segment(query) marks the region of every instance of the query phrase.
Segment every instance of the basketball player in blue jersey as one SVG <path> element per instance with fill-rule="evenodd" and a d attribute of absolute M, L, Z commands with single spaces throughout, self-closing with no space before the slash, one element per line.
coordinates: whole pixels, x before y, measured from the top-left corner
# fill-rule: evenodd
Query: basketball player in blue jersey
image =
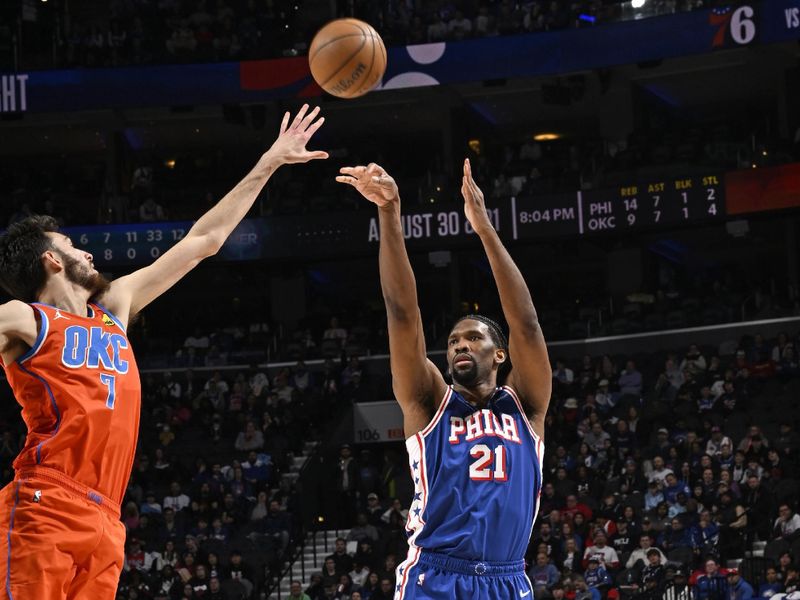
<path fill-rule="evenodd" d="M 428 360 L 414 277 L 404 243 L 398 187 L 390 175 L 378 165 L 341 168 L 337 181 L 351 185 L 378 207 L 380 232 L 380 278 L 387 311 L 393 390 L 403 412 L 406 443 L 415 491 L 408 517 L 409 555 L 396 571 L 395 600 L 467 600 L 524 599 L 532 596 L 532 587 L 524 571 L 524 557 L 537 511 L 542 479 L 544 421 L 551 393 L 551 370 L 545 343 L 527 285 L 488 219 L 482 192 L 474 182 L 468 159 L 464 164 L 462 189 L 466 217 L 481 241 L 489 260 L 510 332 L 508 344 L 498 324 L 478 314 L 459 319 L 448 336 L 447 365 L 453 384 L 448 386 L 440 370 Z M 511 356 L 515 360 L 503 386 L 498 388 L 498 371 Z"/>

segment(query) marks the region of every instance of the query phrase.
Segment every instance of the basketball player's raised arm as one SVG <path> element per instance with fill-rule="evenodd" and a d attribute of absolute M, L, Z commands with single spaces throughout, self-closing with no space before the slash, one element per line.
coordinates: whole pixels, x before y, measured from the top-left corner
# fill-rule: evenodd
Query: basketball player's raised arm
<path fill-rule="evenodd" d="M 404 242 L 401 218 L 401 205 L 398 188 L 392 177 L 381 167 L 373 163 L 367 166 L 343 167 L 336 181 L 352 185 L 366 198 L 377 205 L 380 235 L 379 267 L 381 284 L 387 315 L 393 390 L 404 414 L 404 427 L 407 438 L 414 435 L 428 424 L 446 389 L 444 379 L 436 366 L 427 359 L 423 327 L 418 303 L 416 283 Z"/>
<path fill-rule="evenodd" d="M 250 172 L 212 208 L 197 221 L 184 238 L 152 264 L 113 282 L 108 292 L 101 300 L 122 319 L 134 315 L 167 290 L 204 259 L 217 253 L 231 233 L 246 215 L 266 183 L 281 165 L 296 163 L 304 163 L 314 159 L 328 158 L 327 152 L 306 150 L 306 144 L 323 123 L 325 118 L 318 118 L 319 106 L 308 113 L 308 105 L 304 105 L 292 121 L 288 112 L 284 115 L 278 138 Z"/>
<path fill-rule="evenodd" d="M 461 191 L 465 201 L 465 214 L 483 244 L 497 287 L 504 315 L 509 326 L 509 353 L 513 366 L 507 382 L 518 394 L 536 433 L 543 438 L 544 422 L 550 399 L 552 383 L 552 373 L 546 345 L 528 287 L 520 271 L 501 241 L 487 215 L 483 194 L 472 177 L 469 159 L 465 160 Z"/>

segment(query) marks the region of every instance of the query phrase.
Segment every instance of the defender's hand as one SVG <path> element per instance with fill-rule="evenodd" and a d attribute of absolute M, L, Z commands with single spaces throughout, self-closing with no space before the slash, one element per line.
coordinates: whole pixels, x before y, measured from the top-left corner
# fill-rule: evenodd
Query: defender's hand
<path fill-rule="evenodd" d="M 493 229 L 486 210 L 483 193 L 475 182 L 472 176 L 471 165 L 469 159 L 465 159 L 461 190 L 465 203 L 464 208 L 466 217 L 474 230 L 478 234 L 489 229 Z"/>
<path fill-rule="evenodd" d="M 373 162 L 367 166 L 343 167 L 339 170 L 341 174 L 335 178 L 337 182 L 349 184 L 353 187 L 367 199 L 375 204 L 380 208 L 388 207 L 399 202 L 399 192 L 395 181 L 383 168 Z"/>
<path fill-rule="evenodd" d="M 290 124 L 290 113 L 286 112 L 282 121 L 279 136 L 265 155 L 270 157 L 280 164 L 304 163 L 316 159 L 328 159 L 328 153 L 323 151 L 310 151 L 306 149 L 306 145 L 315 132 L 319 129 L 324 122 L 324 117 L 316 119 L 320 111 L 320 107 L 315 107 L 310 113 L 306 114 L 309 106 L 305 103 Z"/>

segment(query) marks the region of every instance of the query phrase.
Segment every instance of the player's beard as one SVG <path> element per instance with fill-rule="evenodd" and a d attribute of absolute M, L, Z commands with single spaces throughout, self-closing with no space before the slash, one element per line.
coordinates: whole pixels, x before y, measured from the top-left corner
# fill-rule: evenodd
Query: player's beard
<path fill-rule="evenodd" d="M 479 373 L 478 370 L 478 366 L 476 362 L 472 361 L 469 367 L 457 369 L 455 363 L 451 368 L 451 373 L 453 381 L 465 387 L 468 387 L 472 385 L 477 381 Z"/>
<path fill-rule="evenodd" d="M 102 296 L 108 289 L 110 285 L 110 281 L 97 271 L 92 272 L 88 266 L 78 260 L 63 253 L 59 253 L 64 264 L 64 269 L 65 275 L 68 281 L 85 289 L 90 293 L 90 298 L 96 298 Z"/>

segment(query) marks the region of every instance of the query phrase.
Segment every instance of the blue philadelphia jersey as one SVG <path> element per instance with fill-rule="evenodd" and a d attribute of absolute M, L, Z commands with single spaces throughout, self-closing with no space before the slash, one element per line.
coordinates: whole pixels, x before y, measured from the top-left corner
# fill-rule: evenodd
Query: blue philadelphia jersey
<path fill-rule="evenodd" d="M 406 526 L 409 537 L 409 562 L 422 551 L 439 553 L 460 559 L 499 562 L 517 561 L 524 558 L 538 509 L 542 483 L 543 443 L 534 432 L 514 390 L 509 387 L 499 387 L 484 409 L 476 409 L 450 386 L 432 421 L 425 429 L 406 441 L 412 478 L 415 484 L 415 491 Z"/>

